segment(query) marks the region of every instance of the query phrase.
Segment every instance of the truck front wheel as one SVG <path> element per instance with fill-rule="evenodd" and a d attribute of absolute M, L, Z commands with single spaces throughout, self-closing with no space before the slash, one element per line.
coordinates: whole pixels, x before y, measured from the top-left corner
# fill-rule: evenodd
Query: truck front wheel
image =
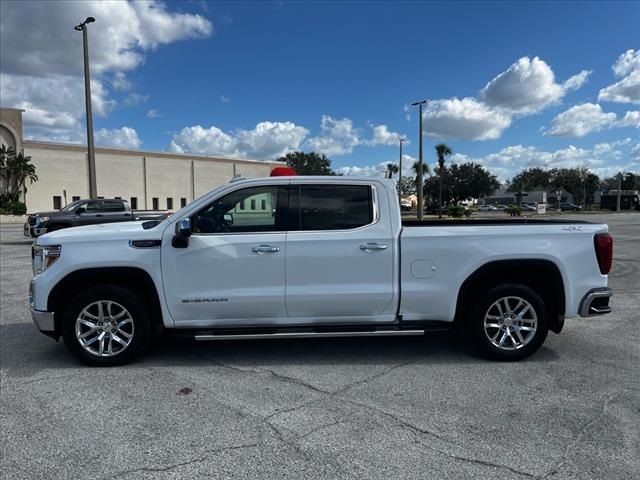
<path fill-rule="evenodd" d="M 506 284 L 497 286 L 487 291 L 477 303 L 472 318 L 471 332 L 474 343 L 483 353 L 495 360 L 510 361 L 519 360 L 527 357 L 539 349 L 546 337 L 548 332 L 547 314 L 543 299 L 532 289 L 528 286 L 516 284 Z"/>
<path fill-rule="evenodd" d="M 127 289 L 110 285 L 100 285 L 88 289 L 75 296 L 67 307 L 63 318 L 62 333 L 65 343 L 76 358 L 88 365 L 101 366 L 109 366 L 125 364 L 147 347 L 150 335 L 149 319 L 143 303 L 136 294 Z"/>

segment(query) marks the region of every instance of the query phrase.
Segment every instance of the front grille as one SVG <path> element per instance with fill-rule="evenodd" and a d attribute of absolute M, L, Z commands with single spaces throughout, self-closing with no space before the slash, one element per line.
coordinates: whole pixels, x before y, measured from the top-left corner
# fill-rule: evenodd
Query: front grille
<path fill-rule="evenodd" d="M 32 216 L 29 216 L 28 218 L 28 222 L 30 226 L 35 226 L 36 222 L 36 217 Z"/>

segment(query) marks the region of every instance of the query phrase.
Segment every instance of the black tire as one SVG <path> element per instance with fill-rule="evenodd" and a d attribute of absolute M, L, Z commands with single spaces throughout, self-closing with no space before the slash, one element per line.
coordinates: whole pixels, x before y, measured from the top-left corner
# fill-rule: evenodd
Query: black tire
<path fill-rule="evenodd" d="M 149 317 L 144 304 L 134 292 L 128 289 L 111 285 L 100 285 L 88 289 L 75 296 L 68 305 L 64 312 L 62 323 L 62 335 L 67 346 L 73 355 L 83 363 L 93 366 L 112 366 L 126 364 L 139 355 L 147 348 L 150 338 L 150 324 Z M 113 302 L 113 317 L 105 317 L 118 324 L 122 320 L 115 318 L 125 310 L 127 314 L 120 318 L 127 320 L 127 324 L 122 329 L 107 333 L 107 328 L 112 329 L 111 324 L 97 330 L 98 335 L 104 332 L 106 340 L 97 340 L 97 345 L 92 344 L 85 349 L 76 334 L 76 322 L 85 308 L 91 306 L 88 311 L 96 314 L 100 307 L 95 304 L 100 301 L 107 302 Z M 98 348 L 101 341 L 108 349 L 110 344 L 114 353 L 109 356 L 101 356 L 96 352 L 87 351 Z M 119 342 L 128 340 L 124 335 L 131 335 L 128 345 L 124 348 Z M 85 329 L 83 333 L 96 329 L 79 326 Z M 114 341 L 113 336 L 117 336 L 120 341 Z M 88 339 L 93 339 L 93 333 Z M 107 310 L 103 303 L 103 310 Z"/>
<path fill-rule="evenodd" d="M 526 358 L 538 350 L 545 340 L 548 333 L 548 313 L 544 301 L 534 290 L 527 286 L 519 284 L 504 284 L 493 287 L 477 298 L 470 318 L 469 331 L 473 344 L 483 354 L 492 359 L 502 361 L 516 361 Z M 499 316 L 501 312 L 507 313 L 503 303 L 505 298 L 508 302 L 515 318 L 503 318 Z M 488 314 L 497 319 L 487 319 L 487 323 L 499 325 L 499 328 L 489 326 L 485 329 L 485 318 Z M 524 331 L 525 327 L 530 329 L 535 315 L 535 332 Z M 518 314 L 524 310 L 523 320 L 518 320 Z M 520 309 L 516 308 L 519 302 L 518 298 L 524 301 Z M 493 342 L 491 338 L 499 330 L 498 336 Z M 501 349 L 497 344 L 502 344 L 501 340 L 505 340 Z M 508 336 L 503 339 L 503 334 Z M 500 306 L 496 305 L 500 301 Z"/>

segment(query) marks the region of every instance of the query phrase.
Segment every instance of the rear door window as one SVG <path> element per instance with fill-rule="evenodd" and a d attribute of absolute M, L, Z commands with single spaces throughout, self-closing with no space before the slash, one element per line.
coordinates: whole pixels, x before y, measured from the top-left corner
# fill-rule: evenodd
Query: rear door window
<path fill-rule="evenodd" d="M 355 229 L 373 223 L 374 213 L 373 196 L 371 186 L 365 185 L 300 185 L 299 195 L 300 217 L 301 230 L 306 231 Z"/>

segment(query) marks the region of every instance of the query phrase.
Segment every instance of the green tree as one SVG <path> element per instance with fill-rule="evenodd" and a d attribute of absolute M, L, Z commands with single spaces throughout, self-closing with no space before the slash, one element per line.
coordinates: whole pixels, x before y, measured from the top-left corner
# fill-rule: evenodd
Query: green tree
<path fill-rule="evenodd" d="M 489 196 L 499 188 L 500 184 L 496 176 L 477 163 L 469 162 L 461 164 L 453 164 L 447 171 L 447 180 L 446 184 L 448 197 L 455 204 L 461 201 Z"/>
<path fill-rule="evenodd" d="M 290 167 L 294 169 L 298 175 L 306 176 L 313 175 L 326 175 L 331 176 L 336 174 L 331 167 L 331 160 L 324 155 L 313 152 L 306 153 L 301 151 L 294 152 L 291 152 L 282 157 L 278 158 L 277 161 L 285 162 Z"/>
<path fill-rule="evenodd" d="M 598 176 L 592 173 L 585 167 L 573 168 L 555 169 L 550 172 L 552 179 L 550 184 L 554 189 L 563 188 L 572 195 L 576 204 L 586 204 L 585 200 L 589 201 L 593 204 L 593 198 L 599 187 L 600 181 Z"/>
<path fill-rule="evenodd" d="M 27 190 L 26 183 L 32 184 L 37 181 L 36 168 L 31 162 L 31 157 L 26 155 L 21 151 L 17 153 L 12 147 L 6 147 L 4 144 L 0 146 L 0 177 L 2 180 L 0 187 L 0 198 L 3 202 L 18 202 L 22 192 L 26 194 Z"/>
<path fill-rule="evenodd" d="M 412 195 L 417 193 L 416 185 L 415 180 L 413 177 L 406 176 L 402 176 L 400 183 L 400 189 L 403 195 Z"/>
<path fill-rule="evenodd" d="M 621 190 L 640 190 L 640 174 L 632 173 L 627 173 L 623 175 L 621 184 L 622 186 Z M 618 175 L 613 175 L 615 176 L 605 178 L 602 182 L 603 186 L 608 190 L 618 190 Z"/>
<path fill-rule="evenodd" d="M 516 194 L 517 200 L 517 204 L 520 205 L 524 192 L 536 189 L 542 189 L 546 190 L 550 187 L 550 183 L 552 178 L 552 171 L 548 171 L 538 167 L 537 167 L 524 170 L 513 177 L 509 183 L 508 191 Z"/>
<path fill-rule="evenodd" d="M 439 205 L 442 206 L 443 202 L 444 176 L 446 172 L 445 169 L 445 158 L 453 153 L 450 147 L 443 143 L 435 146 L 436 151 L 438 159 L 438 174 L 440 178 L 439 189 Z M 439 213 L 439 219 L 443 216 Z"/>
<path fill-rule="evenodd" d="M 385 178 L 389 178 L 389 179 L 393 178 L 393 174 L 397 173 L 399 172 L 399 168 L 397 164 L 391 163 L 387 163 L 387 166 L 386 164 L 387 169 L 385 172 Z"/>

